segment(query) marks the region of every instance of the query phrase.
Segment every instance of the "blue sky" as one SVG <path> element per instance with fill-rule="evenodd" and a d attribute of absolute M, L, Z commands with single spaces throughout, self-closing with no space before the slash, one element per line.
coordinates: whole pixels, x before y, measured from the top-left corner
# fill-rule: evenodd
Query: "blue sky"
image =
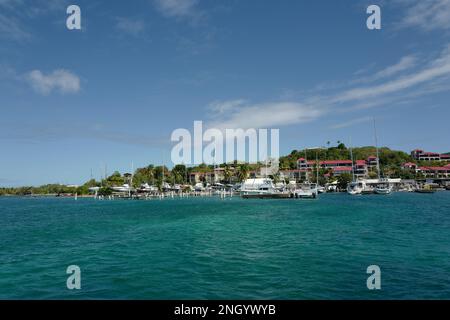
<path fill-rule="evenodd" d="M 450 26 L 450 0 L 341 1 L 173 0 L 140 0 L 128 1 L 0 0 L 0 186 L 36 185 L 46 183 L 80 183 L 93 176 L 99 178 L 105 164 L 109 170 L 129 171 L 131 161 L 136 167 L 153 163 L 170 165 L 171 132 L 179 127 L 192 130 L 193 120 L 201 120 L 212 126 L 235 127 L 280 128 L 281 155 L 294 149 L 321 146 L 341 140 L 358 146 L 373 145 L 372 116 L 377 118 L 380 144 L 408 152 L 417 147 L 436 152 L 449 152 Z M 376 3 L 382 8 L 382 29 L 371 31 L 366 28 L 366 7 Z M 66 29 L 66 9 L 69 4 L 80 5 L 82 13 L 82 31 Z"/>

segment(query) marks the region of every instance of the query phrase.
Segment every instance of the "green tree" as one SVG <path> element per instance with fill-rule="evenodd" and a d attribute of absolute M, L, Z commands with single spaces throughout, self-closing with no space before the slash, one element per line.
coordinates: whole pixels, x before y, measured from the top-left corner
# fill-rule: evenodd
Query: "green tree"
<path fill-rule="evenodd" d="M 249 166 L 246 164 L 242 164 L 238 166 L 237 175 L 239 182 L 241 182 L 245 181 L 248 177 L 250 170 Z"/>
<path fill-rule="evenodd" d="M 345 190 L 350 182 L 352 181 L 352 175 L 348 173 L 342 173 L 338 178 L 338 188 L 341 190 Z"/>
<path fill-rule="evenodd" d="M 233 174 L 230 166 L 229 165 L 225 165 L 224 170 L 224 179 L 226 183 L 230 183 L 232 175 Z"/>
<path fill-rule="evenodd" d="M 181 184 L 187 182 L 187 169 L 185 165 L 176 165 L 172 170 L 172 174 L 175 181 L 175 183 Z"/>

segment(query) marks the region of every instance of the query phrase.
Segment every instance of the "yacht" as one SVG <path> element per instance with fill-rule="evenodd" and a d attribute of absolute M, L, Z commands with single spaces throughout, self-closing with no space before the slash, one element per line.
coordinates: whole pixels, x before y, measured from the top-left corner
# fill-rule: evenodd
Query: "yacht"
<path fill-rule="evenodd" d="M 294 191 L 293 196 L 296 198 L 317 198 L 319 192 L 318 189 L 317 184 L 313 183 L 303 183 L 305 184 L 301 184 L 299 188 L 298 188 Z"/>
<path fill-rule="evenodd" d="M 379 156 L 378 139 L 375 118 L 374 121 L 374 125 L 375 143 L 376 147 L 377 167 L 377 171 L 379 183 L 375 186 L 374 191 L 375 194 L 386 195 L 392 193 L 393 187 L 391 183 L 390 185 L 389 179 L 381 178 L 381 174 Z"/>
<path fill-rule="evenodd" d="M 143 183 L 145 184 L 142 184 L 139 190 L 139 191 L 144 192 L 155 192 L 159 190 L 156 187 L 152 186 L 151 186 L 147 183 Z"/>
<path fill-rule="evenodd" d="M 131 191 L 131 188 L 129 184 L 123 184 L 122 186 L 112 187 L 111 189 L 117 192 L 127 192 Z"/>
<path fill-rule="evenodd" d="M 364 189 L 365 189 L 364 183 L 360 181 L 352 181 L 354 182 L 349 183 L 347 187 L 347 193 L 351 195 L 358 195 L 362 194 Z"/>
<path fill-rule="evenodd" d="M 255 178 L 253 179 L 248 179 L 243 183 L 240 191 L 242 198 L 248 199 L 253 198 L 289 198 L 289 193 L 282 192 L 277 189 L 274 185 L 272 180 L 268 178 Z"/>
<path fill-rule="evenodd" d="M 387 179 L 380 179 L 380 183 L 375 186 L 374 191 L 376 194 L 386 195 L 392 193 L 393 187 L 389 182 Z"/>

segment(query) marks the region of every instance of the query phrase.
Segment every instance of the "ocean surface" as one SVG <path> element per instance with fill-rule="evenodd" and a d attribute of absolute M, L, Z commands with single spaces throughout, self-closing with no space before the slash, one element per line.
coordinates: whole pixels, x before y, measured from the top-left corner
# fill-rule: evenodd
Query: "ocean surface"
<path fill-rule="evenodd" d="M 91 199 L 56 199 L 0 198 L 0 299 L 450 299 L 450 192 L 441 192 L 434 194 L 395 193 L 389 196 L 348 196 L 344 194 L 326 194 L 315 200 L 255 200 L 207 198 L 173 199 L 142 201 L 98 201 Z M 66 270 L 69 265 L 78 265 L 81 269 L 81 290 L 68 291 Z M 381 290 L 368 290 L 366 284 L 370 264 L 381 267 Z"/>

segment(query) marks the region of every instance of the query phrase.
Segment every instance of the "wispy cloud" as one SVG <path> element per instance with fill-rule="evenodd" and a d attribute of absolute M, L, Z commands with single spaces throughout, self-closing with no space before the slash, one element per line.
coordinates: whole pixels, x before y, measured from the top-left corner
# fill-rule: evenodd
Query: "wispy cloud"
<path fill-rule="evenodd" d="M 209 104 L 208 109 L 212 112 L 217 115 L 225 114 L 227 113 L 236 111 L 238 108 L 243 106 L 246 102 L 246 100 L 242 99 L 235 99 L 237 100 L 223 101 L 216 101 Z"/>
<path fill-rule="evenodd" d="M 403 14 L 404 18 L 400 22 L 400 27 L 415 27 L 425 31 L 440 30 L 450 30 L 450 0 L 397 0 L 394 2 L 406 8 L 406 10 Z"/>
<path fill-rule="evenodd" d="M 18 42 L 28 41 L 33 38 L 33 31 L 28 26 L 31 19 L 42 17 L 42 16 L 57 12 L 63 12 L 64 7 L 68 5 L 68 0 L 36 0 L 32 1 L 18 0 L 0 0 L 0 39 L 12 40 Z"/>
<path fill-rule="evenodd" d="M 66 93 L 76 93 L 80 91 L 81 87 L 80 82 L 80 78 L 72 72 L 62 69 L 58 69 L 46 75 L 39 70 L 34 70 L 26 74 L 25 78 L 36 92 L 41 93 L 39 94 L 47 95 L 55 91 L 65 94 Z"/>
<path fill-rule="evenodd" d="M 427 67 L 414 73 L 406 75 L 379 85 L 352 89 L 342 93 L 333 99 L 334 102 L 345 102 L 357 100 L 375 98 L 383 95 L 395 93 L 404 90 L 408 89 L 417 85 L 422 84 L 440 77 L 447 76 L 450 74 L 450 45 L 447 46 L 439 58 L 429 63 Z"/>
<path fill-rule="evenodd" d="M 221 129 L 234 128 L 241 128 L 245 129 L 252 128 L 268 128 L 279 127 L 292 124 L 307 122 L 316 119 L 322 115 L 323 110 L 295 102 L 279 102 L 255 104 L 248 104 L 238 103 L 239 108 L 234 108 L 237 106 L 233 100 L 229 102 L 225 102 L 219 107 L 215 107 L 221 110 L 227 110 L 230 112 L 223 112 L 212 115 L 212 120 L 208 126 Z M 233 106 L 233 108 L 228 107 Z"/>
<path fill-rule="evenodd" d="M 153 0 L 158 10 L 164 15 L 168 17 L 192 17 L 198 14 L 197 7 L 199 0 Z"/>
<path fill-rule="evenodd" d="M 31 39 L 31 34 L 25 29 L 19 19 L 13 16 L 9 16 L 0 12 L 0 38 L 9 40 L 22 41 Z"/>
<path fill-rule="evenodd" d="M 375 73 L 369 76 L 363 77 L 357 79 L 352 83 L 364 83 L 373 82 L 393 76 L 410 69 L 417 65 L 417 57 L 410 55 L 412 56 L 406 56 L 401 58 L 399 62 Z M 355 75 L 359 75 L 356 72 Z"/>
<path fill-rule="evenodd" d="M 118 17 L 116 20 L 116 24 L 115 26 L 118 31 L 122 33 L 137 37 L 142 34 L 145 30 L 146 26 L 144 21 L 139 19 L 131 19 L 123 17 Z"/>
<path fill-rule="evenodd" d="M 368 122 L 372 120 L 372 117 L 360 117 L 362 118 L 353 119 L 342 123 L 336 124 L 330 127 L 332 129 L 340 129 L 350 127 L 359 124 Z"/>
<path fill-rule="evenodd" d="M 339 89 L 332 94 L 317 94 L 306 98 L 302 101 L 286 101 L 266 103 L 248 104 L 242 99 L 213 103 L 208 108 L 212 120 L 210 124 L 217 128 L 262 128 L 279 127 L 312 121 L 337 112 L 343 113 L 400 103 L 409 99 L 413 99 L 425 95 L 449 90 L 450 84 L 450 45 L 447 45 L 436 58 L 426 63 L 420 63 L 425 67 L 417 68 L 418 64 L 416 58 L 409 56 L 404 57 L 396 64 L 374 74 L 377 79 L 385 82 L 363 86 L 351 83 L 344 87 Z M 333 126 L 333 128 L 337 129 L 363 122 L 369 120 L 366 116 L 351 121 Z M 407 70 L 411 71 L 406 74 L 400 74 Z"/>

